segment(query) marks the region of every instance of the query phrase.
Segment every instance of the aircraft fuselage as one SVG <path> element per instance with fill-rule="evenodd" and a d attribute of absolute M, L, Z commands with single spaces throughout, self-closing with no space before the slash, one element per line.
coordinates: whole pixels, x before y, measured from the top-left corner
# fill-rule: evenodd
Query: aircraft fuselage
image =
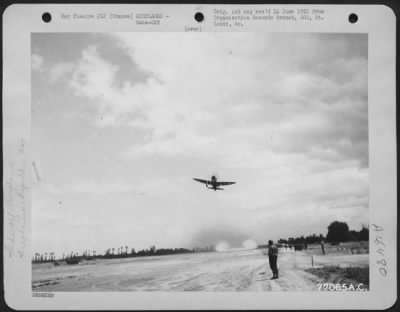
<path fill-rule="evenodd" d="M 217 182 L 217 178 L 214 176 L 212 176 L 211 179 L 210 183 L 211 182 L 210 186 L 212 187 L 209 187 L 209 184 L 206 184 L 206 187 L 209 188 L 214 189 L 214 191 L 218 190 L 222 190 L 222 188 L 219 188 Z"/>

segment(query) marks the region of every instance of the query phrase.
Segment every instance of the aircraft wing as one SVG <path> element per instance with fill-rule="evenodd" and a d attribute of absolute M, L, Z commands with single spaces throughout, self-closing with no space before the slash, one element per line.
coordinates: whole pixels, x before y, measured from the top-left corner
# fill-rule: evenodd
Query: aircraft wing
<path fill-rule="evenodd" d="M 207 184 L 211 184 L 211 181 L 204 180 L 195 178 L 193 178 L 194 180 L 199 182 L 202 183 Z"/>
<path fill-rule="evenodd" d="M 237 183 L 235 182 L 217 182 L 217 186 L 227 185 L 231 185 Z"/>

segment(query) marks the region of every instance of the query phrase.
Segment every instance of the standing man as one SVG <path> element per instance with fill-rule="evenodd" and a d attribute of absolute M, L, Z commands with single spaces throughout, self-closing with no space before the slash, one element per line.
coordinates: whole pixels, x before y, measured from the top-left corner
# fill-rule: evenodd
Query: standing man
<path fill-rule="evenodd" d="M 272 279 L 278 279 L 278 270 L 277 266 L 278 250 L 277 246 L 275 244 L 274 245 L 272 240 L 269 240 L 268 243 L 268 251 L 269 261 L 270 267 L 273 273 L 273 275 Z"/>
<path fill-rule="evenodd" d="M 324 243 L 325 242 L 321 239 L 320 243 L 322 251 L 322 254 L 325 255 Z"/>

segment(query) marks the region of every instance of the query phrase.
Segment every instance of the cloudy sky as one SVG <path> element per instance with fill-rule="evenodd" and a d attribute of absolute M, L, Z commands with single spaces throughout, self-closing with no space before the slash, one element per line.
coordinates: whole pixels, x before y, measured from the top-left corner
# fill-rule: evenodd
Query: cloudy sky
<path fill-rule="evenodd" d="M 33 171 L 33 249 L 38 252 L 53 251 L 59 254 L 70 251 L 95 250 L 100 254 L 110 247 L 128 246 L 136 249 L 147 248 L 153 244 L 157 247 L 193 247 L 226 241 L 232 246 L 238 246 L 248 238 L 264 244 L 266 240 L 297 235 L 326 234 L 329 223 L 336 220 L 347 222 L 352 229 L 360 230 L 362 223 L 368 223 L 368 118 L 367 95 L 367 35 L 359 34 L 171 33 L 86 33 L 52 34 L 32 34 L 32 130 L 33 158 L 37 167 Z M 219 179 L 238 183 L 215 193 L 191 178 L 208 178 L 215 173 Z"/>

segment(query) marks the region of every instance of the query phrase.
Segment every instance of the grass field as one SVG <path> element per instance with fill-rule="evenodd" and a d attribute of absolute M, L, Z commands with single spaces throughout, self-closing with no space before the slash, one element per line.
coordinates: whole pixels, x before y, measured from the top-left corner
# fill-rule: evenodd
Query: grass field
<path fill-rule="evenodd" d="M 308 272 L 319 277 L 321 279 L 321 283 L 340 284 L 346 284 L 347 286 L 352 285 L 356 287 L 361 283 L 365 289 L 369 289 L 369 267 L 350 267 L 344 268 L 331 266 L 331 267 L 318 268 L 314 268 L 306 269 L 306 272 Z"/>

